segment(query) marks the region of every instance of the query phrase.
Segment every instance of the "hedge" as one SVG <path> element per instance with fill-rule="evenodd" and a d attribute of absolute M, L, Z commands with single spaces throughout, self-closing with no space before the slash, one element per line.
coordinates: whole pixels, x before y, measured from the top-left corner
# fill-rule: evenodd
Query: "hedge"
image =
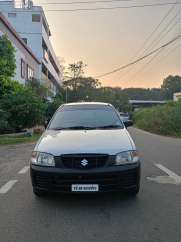
<path fill-rule="evenodd" d="M 177 102 L 170 102 L 166 104 L 163 106 L 158 106 L 150 108 L 145 108 L 138 111 L 134 113 L 134 121 L 136 126 L 144 130 L 158 134 L 172 136 L 181 137 L 181 101 Z"/>

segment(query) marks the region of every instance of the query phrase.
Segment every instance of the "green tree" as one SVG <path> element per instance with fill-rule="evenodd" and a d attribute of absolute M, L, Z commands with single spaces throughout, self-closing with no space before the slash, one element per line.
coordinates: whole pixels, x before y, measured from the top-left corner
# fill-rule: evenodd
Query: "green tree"
<path fill-rule="evenodd" d="M 68 101 L 79 101 L 86 100 L 93 101 L 95 97 L 96 90 L 101 86 L 100 82 L 98 80 L 91 77 L 77 77 L 79 78 L 74 78 L 64 82 L 64 86 L 66 90 L 67 88 L 68 97 Z M 75 82 L 76 84 L 76 90 L 74 89 L 75 87 Z"/>
<path fill-rule="evenodd" d="M 85 71 L 85 67 L 88 66 L 81 61 L 77 61 L 77 62 L 70 64 L 69 65 L 67 69 L 67 71 L 65 71 L 65 79 L 69 79 L 78 78 L 83 76 Z"/>
<path fill-rule="evenodd" d="M 46 119 L 49 120 L 50 120 L 53 115 L 58 108 L 59 106 L 63 104 L 63 98 L 61 94 L 59 94 L 54 97 L 52 102 L 48 102 L 47 104 L 46 113 Z"/>
<path fill-rule="evenodd" d="M 11 80 L 14 74 L 16 66 L 15 61 L 15 50 L 13 46 L 9 40 L 8 39 L 6 35 L 2 35 L 4 36 L 0 36 L 0 99 L 4 93 L 9 92 L 10 92 L 13 87 L 14 90 L 16 83 L 12 83 L 14 84 L 14 86 L 12 85 Z"/>
<path fill-rule="evenodd" d="M 0 99 L 2 98 L 4 94 L 11 93 L 15 91 L 17 91 L 21 89 L 22 87 L 22 85 L 16 81 L 14 81 L 8 78 L 2 78 L 0 81 Z"/>
<path fill-rule="evenodd" d="M 4 36 L 0 36 L 0 80 L 1 82 L 2 78 L 4 79 L 8 78 L 12 78 L 14 74 L 16 66 L 15 61 L 15 49 L 11 43 L 11 42 L 7 37 L 6 35 L 2 35 Z"/>
<path fill-rule="evenodd" d="M 51 95 L 51 93 L 49 89 L 38 80 L 35 78 L 31 78 L 33 79 L 28 80 L 27 87 L 31 88 L 37 95 L 38 96 L 43 100 L 46 100 L 48 96 L 49 98 Z"/>
<path fill-rule="evenodd" d="M 79 61 L 69 65 L 66 72 L 65 70 L 64 76 L 65 82 L 64 80 L 64 85 L 66 88 L 70 88 L 73 92 L 74 96 L 74 100 L 76 100 L 78 98 L 77 93 L 78 93 L 77 88 L 78 84 L 77 81 L 84 76 L 85 68 L 87 65 L 82 62 L 83 61 Z"/>
<path fill-rule="evenodd" d="M 163 93 L 165 98 L 171 100 L 173 99 L 173 94 L 177 92 L 181 92 L 181 76 L 175 75 L 177 76 L 173 76 L 171 75 L 166 78 L 165 78 L 161 87 L 161 89 Z"/>

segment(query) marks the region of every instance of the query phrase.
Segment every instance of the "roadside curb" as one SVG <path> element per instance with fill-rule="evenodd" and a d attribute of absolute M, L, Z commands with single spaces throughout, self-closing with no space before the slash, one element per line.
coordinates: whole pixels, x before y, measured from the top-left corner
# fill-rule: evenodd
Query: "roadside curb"
<path fill-rule="evenodd" d="M 166 136 L 158 134 L 152 133 L 148 131 L 146 131 L 142 129 L 138 128 L 134 126 L 131 128 L 134 129 L 144 133 L 148 135 L 154 136 L 157 137 L 170 139 L 174 139 L 178 141 L 179 139 L 181 142 L 181 138 L 177 137 L 170 136 Z"/>

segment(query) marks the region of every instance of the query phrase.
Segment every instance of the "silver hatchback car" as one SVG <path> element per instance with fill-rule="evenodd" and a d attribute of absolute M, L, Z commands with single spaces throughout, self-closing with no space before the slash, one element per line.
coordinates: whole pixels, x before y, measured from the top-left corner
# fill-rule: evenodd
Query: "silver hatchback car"
<path fill-rule="evenodd" d="M 129 124 L 123 123 L 120 118 L 119 114 L 111 104 L 103 103 L 88 102 L 86 103 L 71 103 L 60 106 L 49 123 L 45 131 L 36 145 L 32 154 L 30 167 L 32 184 L 34 193 L 39 196 L 49 192 L 86 193 L 91 193 L 121 191 L 135 195 L 139 192 L 140 182 L 140 159 L 135 145 L 126 128 Z"/>

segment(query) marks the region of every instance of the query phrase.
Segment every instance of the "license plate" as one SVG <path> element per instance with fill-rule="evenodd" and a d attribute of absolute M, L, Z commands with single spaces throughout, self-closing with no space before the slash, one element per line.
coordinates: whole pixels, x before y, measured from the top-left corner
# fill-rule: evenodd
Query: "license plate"
<path fill-rule="evenodd" d="M 98 192 L 99 190 L 99 185 L 97 184 L 72 184 L 71 189 L 72 192 Z"/>

